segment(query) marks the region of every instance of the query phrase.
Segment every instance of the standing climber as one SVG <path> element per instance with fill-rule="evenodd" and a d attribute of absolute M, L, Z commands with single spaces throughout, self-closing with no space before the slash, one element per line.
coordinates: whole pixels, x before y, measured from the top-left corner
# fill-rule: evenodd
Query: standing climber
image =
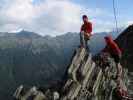
<path fill-rule="evenodd" d="M 90 38 L 92 34 L 91 35 L 92 31 L 92 24 L 93 23 L 89 22 L 87 15 L 83 15 L 82 17 L 83 21 L 83 25 L 81 26 L 80 35 L 80 39 L 81 47 L 83 47 L 89 49 L 87 45 L 87 42 Z"/>
<path fill-rule="evenodd" d="M 105 50 L 104 48 L 103 52 L 107 52 L 112 56 L 110 57 L 114 58 L 115 64 L 116 62 L 117 70 L 117 79 L 121 77 L 122 73 L 122 68 L 120 64 L 120 61 L 122 53 L 120 49 L 113 39 L 112 38 L 111 36 L 107 36 L 103 39 L 105 39 L 106 45 Z"/>

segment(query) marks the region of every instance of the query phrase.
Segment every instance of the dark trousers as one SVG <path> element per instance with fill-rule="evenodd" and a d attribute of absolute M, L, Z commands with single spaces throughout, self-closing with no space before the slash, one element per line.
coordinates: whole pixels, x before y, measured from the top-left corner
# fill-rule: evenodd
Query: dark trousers
<path fill-rule="evenodd" d="M 85 37 L 84 33 L 80 32 L 80 42 L 81 46 L 82 46 L 87 49 L 89 49 L 88 45 L 88 41 L 89 39 Z"/>

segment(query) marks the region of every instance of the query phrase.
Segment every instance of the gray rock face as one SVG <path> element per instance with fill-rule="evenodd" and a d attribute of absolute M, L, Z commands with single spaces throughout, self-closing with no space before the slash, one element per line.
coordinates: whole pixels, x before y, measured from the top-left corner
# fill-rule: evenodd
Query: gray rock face
<path fill-rule="evenodd" d="M 123 52 L 122 63 L 122 65 L 128 68 L 130 72 L 131 70 L 133 73 L 133 66 L 132 68 L 133 64 L 133 25 L 131 25 L 121 33 L 116 40 L 116 41 L 119 45 L 121 48 Z"/>
<path fill-rule="evenodd" d="M 43 92 L 38 89 L 34 87 L 32 88 L 27 90 L 27 92 L 24 92 L 22 96 L 23 89 L 22 89 L 23 87 L 21 86 L 17 89 L 14 95 L 14 97 L 18 100 L 114 100 L 114 98 L 112 94 L 114 89 L 115 87 L 116 89 L 116 82 L 114 79 L 115 76 L 116 78 L 116 72 L 117 70 L 114 62 L 112 58 L 107 57 L 108 61 L 108 65 L 104 66 L 101 63 L 100 65 L 101 61 L 99 58 L 92 59 L 92 58 L 91 54 L 87 54 L 89 53 L 83 48 L 84 49 L 79 48 L 78 50 L 77 48 L 75 55 L 74 55 L 71 63 L 68 69 L 67 76 L 68 76 L 66 80 L 62 86 L 61 86 L 60 90 L 46 89 L 44 93 L 44 90 Z M 128 82 L 126 76 L 127 78 L 127 72 L 124 68 L 123 73 L 123 77 L 121 81 L 124 87 L 127 83 Z"/>
<path fill-rule="evenodd" d="M 129 75 L 129 80 L 128 85 L 129 93 L 131 94 L 129 94 L 132 98 L 133 96 L 133 72 L 130 72 Z"/>

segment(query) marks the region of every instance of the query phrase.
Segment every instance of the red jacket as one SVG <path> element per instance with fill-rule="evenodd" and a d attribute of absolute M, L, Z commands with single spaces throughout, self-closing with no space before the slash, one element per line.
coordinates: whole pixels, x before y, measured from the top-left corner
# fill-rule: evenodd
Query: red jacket
<path fill-rule="evenodd" d="M 109 38 L 108 41 L 106 41 L 107 46 L 106 47 L 103 51 L 104 52 L 109 52 L 110 54 L 121 55 L 122 53 L 122 52 L 118 46 L 115 42 L 115 41 L 112 40 L 112 38 Z"/>
<path fill-rule="evenodd" d="M 81 27 L 81 31 L 84 31 L 86 33 L 91 34 L 92 30 L 92 23 L 91 22 L 88 22 L 84 23 Z"/>

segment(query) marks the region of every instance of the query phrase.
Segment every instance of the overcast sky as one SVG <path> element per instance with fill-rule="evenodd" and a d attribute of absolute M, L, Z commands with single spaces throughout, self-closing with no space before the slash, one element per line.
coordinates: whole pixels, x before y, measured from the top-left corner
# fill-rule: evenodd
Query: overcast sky
<path fill-rule="evenodd" d="M 89 20 L 93 23 L 93 32 L 109 31 L 113 29 L 115 27 L 114 20 L 113 10 L 112 5 L 112 1 L 114 0 L 0 0 L 0 31 L 3 32 L 12 32 L 19 31 L 23 29 L 41 34 L 42 35 L 53 35 L 51 36 L 59 35 L 63 34 L 67 32 L 79 32 L 82 22 L 81 18 L 83 14 L 87 14 L 89 16 Z M 132 23 L 133 23 L 133 12 L 132 14 L 133 6 L 133 0 L 115 0 L 115 3 L 117 7 L 117 11 L 118 25 L 120 27 L 128 25 Z"/>

